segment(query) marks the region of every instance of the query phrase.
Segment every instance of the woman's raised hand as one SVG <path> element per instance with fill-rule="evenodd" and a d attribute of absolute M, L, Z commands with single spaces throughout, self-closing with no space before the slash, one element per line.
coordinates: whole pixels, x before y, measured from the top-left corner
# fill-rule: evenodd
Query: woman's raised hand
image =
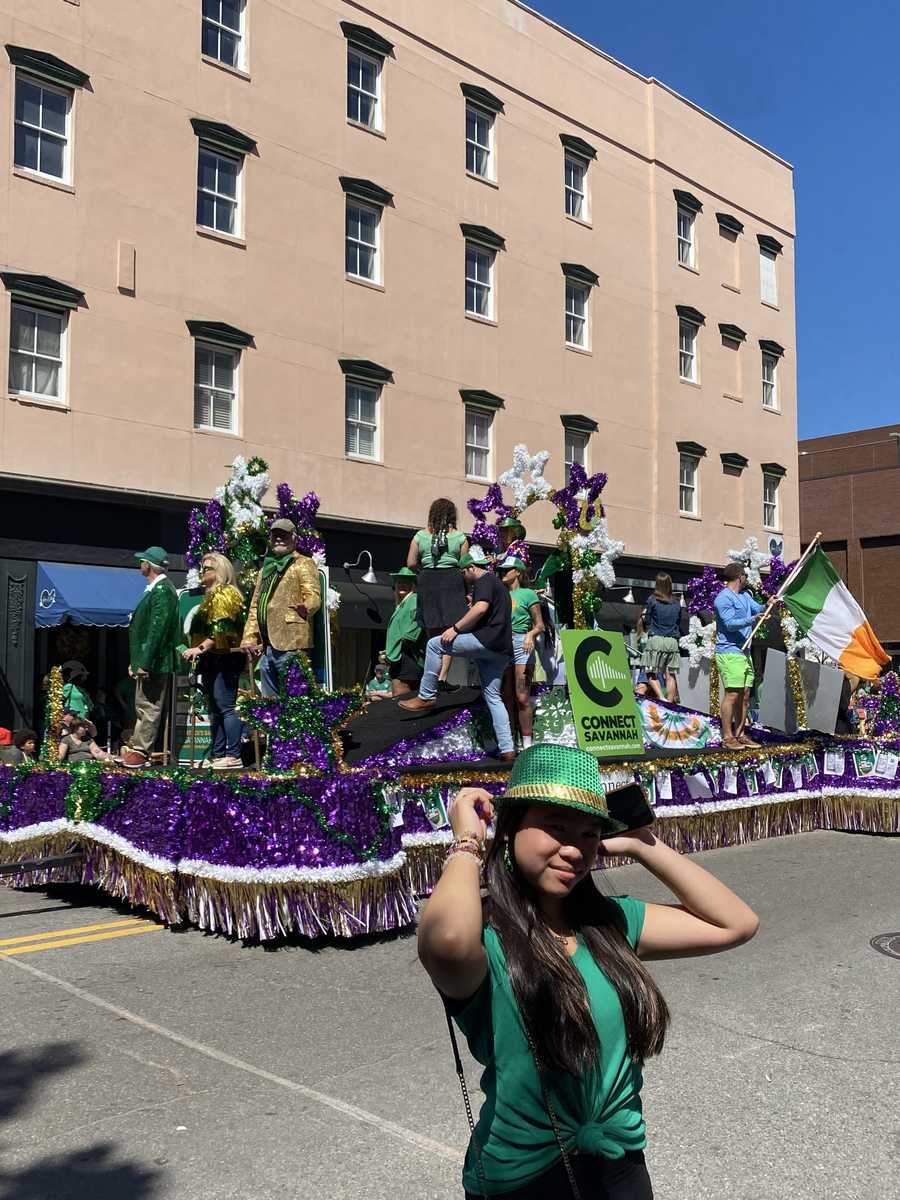
<path fill-rule="evenodd" d="M 483 841 L 487 833 L 487 828 L 494 818 L 493 797 L 486 789 L 472 787 L 463 787 L 455 796 L 451 802 L 449 810 L 449 817 L 454 836 L 459 837 L 466 833 L 475 834 Z"/>

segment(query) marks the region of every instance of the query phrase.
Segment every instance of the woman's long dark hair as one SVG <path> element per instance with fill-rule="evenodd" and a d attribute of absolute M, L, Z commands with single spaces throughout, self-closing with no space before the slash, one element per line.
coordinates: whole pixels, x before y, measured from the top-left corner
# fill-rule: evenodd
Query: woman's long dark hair
<path fill-rule="evenodd" d="M 449 540 L 448 536 L 450 531 L 456 528 L 458 519 L 456 506 L 451 500 L 444 498 L 437 498 L 430 506 L 428 518 L 428 530 L 432 535 L 431 549 L 433 562 L 435 566 L 447 548 Z"/>
<path fill-rule="evenodd" d="M 541 915 L 534 892 L 514 865 L 511 871 L 504 860 L 514 861 L 513 840 L 528 810 L 527 804 L 499 809 L 495 837 L 486 857 L 485 877 L 488 893 L 486 920 L 501 939 L 508 967 L 510 980 L 522 1018 L 531 1037 L 540 1069 L 561 1071 L 580 1076 L 598 1062 L 600 1047 L 584 980 L 559 940 L 549 931 Z M 670 1014 L 659 988 L 626 939 L 624 921 L 618 908 L 603 897 L 589 875 L 575 886 L 563 906 L 572 929 L 580 934 L 592 956 L 618 994 L 622 1008 L 628 1047 L 633 1060 L 639 1064 L 661 1050 Z"/>
<path fill-rule="evenodd" d="M 671 603 L 673 600 L 673 588 L 671 576 L 665 572 L 661 572 L 656 575 L 654 590 L 652 594 L 659 601 L 665 603 Z"/>

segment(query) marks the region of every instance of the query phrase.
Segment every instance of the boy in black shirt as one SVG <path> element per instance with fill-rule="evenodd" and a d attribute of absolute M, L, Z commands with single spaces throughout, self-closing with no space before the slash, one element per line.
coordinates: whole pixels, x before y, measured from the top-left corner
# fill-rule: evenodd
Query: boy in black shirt
<path fill-rule="evenodd" d="M 478 670 L 485 701 L 490 711 L 501 759 L 510 760 L 514 758 L 513 742 L 508 712 L 501 696 L 501 682 L 512 657 L 511 601 L 509 592 L 498 578 L 486 569 L 487 563 L 479 547 L 460 558 L 460 567 L 471 594 L 471 606 L 439 637 L 431 638 L 427 644 L 425 667 L 417 698 L 400 702 L 400 706 L 411 711 L 424 711 L 434 705 L 442 655 L 467 658 L 474 662 Z"/>

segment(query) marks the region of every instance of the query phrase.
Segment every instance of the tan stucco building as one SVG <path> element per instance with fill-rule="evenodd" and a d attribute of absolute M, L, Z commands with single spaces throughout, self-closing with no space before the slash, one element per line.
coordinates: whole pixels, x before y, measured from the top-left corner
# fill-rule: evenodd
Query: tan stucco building
<path fill-rule="evenodd" d="M 265 0 L 190 0 L 123 11 L 114 0 L 7 0 L 0 18 L 6 51 L 0 257 L 4 263 L 0 353 L 9 356 L 9 386 L 0 410 L 0 501 L 15 517 L 0 553 L 19 562 L 55 543 L 125 550 L 130 541 L 177 540 L 185 500 L 210 496 L 235 454 L 260 455 L 300 493 L 313 487 L 342 538 L 340 558 L 395 530 L 376 567 L 393 570 L 401 543 L 439 494 L 463 502 L 504 469 L 517 442 L 553 453 L 547 478 L 562 484 L 566 455 L 610 474 L 606 497 L 611 533 L 626 540 L 628 562 L 683 564 L 717 561 L 749 535 L 783 537 L 788 555 L 798 550 L 794 284 L 794 211 L 791 166 L 652 79 L 646 79 L 513 0 L 390 0 L 377 6 L 329 0 L 275 4 Z M 45 528 L 54 493 L 61 518 L 90 501 L 90 531 Z M 554 541 L 548 505 L 527 521 L 534 542 Z M 45 511 L 41 528 L 25 529 L 37 506 Z"/>

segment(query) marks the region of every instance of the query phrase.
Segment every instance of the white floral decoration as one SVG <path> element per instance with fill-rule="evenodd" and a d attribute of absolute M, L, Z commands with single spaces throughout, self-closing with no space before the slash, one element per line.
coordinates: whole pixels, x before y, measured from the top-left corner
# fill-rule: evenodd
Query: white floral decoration
<path fill-rule="evenodd" d="M 806 636 L 801 636 L 797 621 L 791 614 L 782 616 L 781 621 L 787 655 L 791 657 L 804 657 L 806 651 L 812 644 Z"/>
<path fill-rule="evenodd" d="M 730 561 L 742 563 L 746 569 L 749 584 L 754 587 L 759 587 L 761 582 L 761 568 L 768 567 L 771 562 L 771 555 L 760 551 L 758 540 L 755 536 L 748 537 L 741 550 L 730 549 L 727 553 Z"/>
<path fill-rule="evenodd" d="M 681 648 L 687 651 L 689 664 L 691 668 L 698 666 L 702 661 L 711 661 L 715 653 L 716 631 L 716 625 L 714 621 L 704 625 L 698 616 L 692 614 L 689 619 L 689 632 L 678 640 Z"/>
<path fill-rule="evenodd" d="M 329 612 L 335 612 L 339 609 L 341 602 L 341 595 L 339 591 L 329 586 L 327 589 L 326 600 L 326 607 Z"/>
<path fill-rule="evenodd" d="M 520 512 L 537 501 L 548 499 L 553 489 L 543 477 L 543 473 L 550 456 L 549 451 L 543 450 L 532 456 L 525 444 L 518 444 L 513 448 L 513 466 L 498 477 L 498 484 L 512 490 L 515 508 Z"/>

